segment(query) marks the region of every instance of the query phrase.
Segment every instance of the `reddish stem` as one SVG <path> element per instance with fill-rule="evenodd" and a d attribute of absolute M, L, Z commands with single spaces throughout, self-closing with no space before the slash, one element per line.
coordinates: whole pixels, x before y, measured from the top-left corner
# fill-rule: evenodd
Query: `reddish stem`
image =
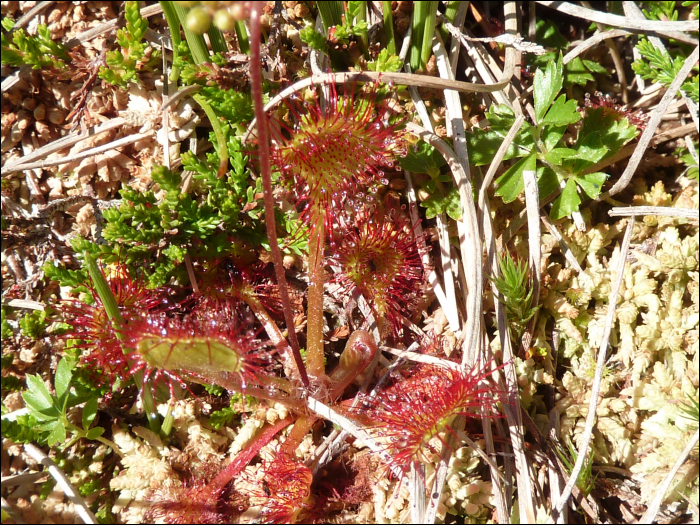
<path fill-rule="evenodd" d="M 213 496 L 217 495 L 228 483 L 246 467 L 259 451 L 264 446 L 279 432 L 294 421 L 293 417 L 288 417 L 268 427 L 234 458 L 235 459 L 211 481 L 208 488 Z"/>
<path fill-rule="evenodd" d="M 277 242 L 277 238 L 274 214 L 275 205 L 272 192 L 272 186 L 270 172 L 270 158 L 268 120 L 263 106 L 260 44 L 261 38 L 260 11 L 267 2 L 252 2 L 250 22 L 251 30 L 251 57 L 250 64 L 251 84 L 258 134 L 258 141 L 261 172 L 263 183 L 266 226 L 285 319 L 287 325 L 289 341 L 300 376 L 305 387 L 309 387 L 309 381 L 299 349 L 299 345 L 296 335 L 293 314 L 288 294 L 286 278 L 282 256 Z"/>

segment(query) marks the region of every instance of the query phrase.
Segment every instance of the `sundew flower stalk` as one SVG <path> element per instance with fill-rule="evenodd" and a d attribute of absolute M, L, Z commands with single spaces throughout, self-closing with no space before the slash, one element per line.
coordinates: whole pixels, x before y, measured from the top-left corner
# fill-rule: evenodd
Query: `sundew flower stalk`
<path fill-rule="evenodd" d="M 291 127 L 281 121 L 275 138 L 272 153 L 273 163 L 291 183 L 297 200 L 303 208 L 302 217 L 310 227 L 309 254 L 309 279 L 307 325 L 307 364 L 310 374 L 320 377 L 324 374 L 323 315 L 324 253 L 326 234 L 332 231 L 339 215 L 346 213 L 348 205 L 371 186 L 387 183 L 382 168 L 391 168 L 403 145 L 395 126 L 388 123 L 388 109 L 385 103 L 378 101 L 376 86 L 364 94 L 355 84 L 339 97 L 335 85 L 330 84 L 328 100 L 320 101 L 315 94 L 311 102 L 288 104 L 290 118 L 295 120 Z"/>

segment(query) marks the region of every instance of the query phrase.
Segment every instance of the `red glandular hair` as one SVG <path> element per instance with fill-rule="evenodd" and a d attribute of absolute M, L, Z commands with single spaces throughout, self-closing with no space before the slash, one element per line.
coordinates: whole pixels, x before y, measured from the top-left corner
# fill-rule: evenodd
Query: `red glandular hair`
<path fill-rule="evenodd" d="M 264 474 L 261 478 L 254 481 L 254 488 L 249 495 L 251 504 L 262 508 L 259 517 L 262 523 L 289 523 L 304 522 L 300 517 L 310 507 L 311 487 L 313 476 L 309 468 L 286 454 L 282 453 L 264 466 Z"/>
<path fill-rule="evenodd" d="M 278 126 L 271 126 L 273 137 L 272 159 L 277 168 L 292 184 L 292 189 L 299 203 L 304 203 L 305 208 L 302 216 L 308 224 L 316 224 L 318 220 L 325 220 L 326 230 L 331 231 L 334 224 L 334 214 L 343 210 L 362 190 L 373 184 L 387 184 L 382 168 L 393 168 L 396 155 L 405 156 L 405 146 L 396 126 L 388 123 L 388 107 L 385 101 L 378 101 L 377 86 L 365 91 L 356 85 L 350 86 L 343 95 L 339 96 L 334 84 L 329 84 L 327 91 L 330 95 L 323 105 L 315 94 L 313 102 L 287 102 L 290 116 L 295 122 L 290 126 L 281 120 Z"/>
<path fill-rule="evenodd" d="M 138 371 L 144 371 L 144 383 L 149 378 L 180 382 L 186 376 L 205 380 L 226 372 L 240 376 L 240 384 L 257 380 L 259 372 L 269 363 L 269 356 L 226 310 L 214 310 L 196 307 L 183 313 L 183 303 L 174 306 L 166 301 L 166 290 L 149 290 L 140 282 L 131 279 L 125 271 L 115 271 L 108 281 L 124 321 L 116 328 L 108 317 L 99 298 L 95 293 L 95 303 L 91 305 L 75 301 L 64 309 L 66 320 L 73 328 L 65 337 L 80 340 L 84 362 L 108 375 L 112 381 L 117 378 L 125 380 Z"/>
<path fill-rule="evenodd" d="M 633 110 L 627 109 L 623 106 L 618 104 L 617 101 L 608 94 L 604 95 L 600 92 L 596 91 L 592 96 L 588 93 L 585 95 L 585 108 L 602 108 L 604 115 L 611 115 L 617 120 L 626 117 L 629 123 L 636 126 L 640 131 L 644 131 L 646 125 L 649 120 L 649 116 L 640 109 Z"/>
<path fill-rule="evenodd" d="M 340 270 L 334 279 L 348 290 L 359 289 L 378 317 L 387 319 L 395 335 L 400 331 L 402 323 L 401 316 L 410 316 L 420 296 L 425 280 L 421 257 L 413 236 L 412 229 L 405 218 L 381 217 L 376 215 L 367 219 L 358 216 L 355 226 L 342 233 L 342 240 L 337 245 L 332 261 Z"/>
<path fill-rule="evenodd" d="M 123 379 L 129 377 L 133 366 L 139 366 L 141 360 L 135 356 L 129 356 L 124 352 L 117 332 L 107 314 L 97 293 L 93 293 L 95 301 L 92 305 L 77 301 L 67 302 L 61 309 L 67 322 L 72 328 L 65 334 L 63 338 L 80 340 L 78 347 L 83 349 L 82 359 L 88 366 L 105 374 L 113 381 L 117 378 Z M 122 315 L 145 316 L 151 315 L 155 312 L 170 308 L 165 290 L 147 289 L 141 280 L 131 278 L 125 268 L 119 266 L 113 270 L 108 283 Z"/>
<path fill-rule="evenodd" d="M 440 434 L 450 429 L 450 423 L 459 415 L 470 417 L 481 417 L 480 408 L 487 407 L 487 414 L 494 416 L 499 392 L 489 383 L 481 383 L 489 374 L 482 370 L 463 371 L 437 366 L 421 366 L 411 375 L 378 394 L 374 400 L 368 400 L 369 406 L 358 411 L 373 429 L 373 433 L 388 439 L 387 452 L 392 456 L 394 464 L 406 473 L 412 463 L 417 464 L 427 459 L 429 453 L 436 452 L 430 444 L 431 439 L 437 437 L 444 443 Z"/>

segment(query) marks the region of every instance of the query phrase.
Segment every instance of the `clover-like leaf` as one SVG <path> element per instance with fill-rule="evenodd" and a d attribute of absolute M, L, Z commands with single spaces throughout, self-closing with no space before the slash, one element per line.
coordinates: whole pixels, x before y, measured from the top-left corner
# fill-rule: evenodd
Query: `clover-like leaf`
<path fill-rule="evenodd" d="M 523 170 L 536 170 L 536 156 L 532 154 L 522 159 L 512 166 L 502 175 L 497 180 L 498 188 L 495 195 L 502 197 L 504 203 L 509 203 L 516 199 L 524 189 Z"/>
<path fill-rule="evenodd" d="M 555 148 L 549 152 L 545 155 L 545 159 L 550 163 L 556 165 L 561 165 L 564 159 L 573 158 L 577 157 L 578 153 L 576 150 L 568 148 Z"/>
<path fill-rule="evenodd" d="M 562 73 L 563 69 L 563 63 L 560 55 L 558 60 L 549 62 L 544 72 L 540 68 L 535 72 L 534 85 L 534 98 L 536 118 L 538 124 L 542 123 L 544 117 L 556 96 L 561 89 L 563 81 Z"/>
<path fill-rule="evenodd" d="M 461 219 L 462 215 L 462 208 L 458 188 L 454 187 L 448 194 L 445 198 L 446 203 L 445 210 L 449 217 L 455 220 Z"/>
<path fill-rule="evenodd" d="M 59 401 L 59 405 L 65 407 L 65 402 L 67 399 L 72 378 L 72 374 L 71 367 L 67 359 L 65 357 L 58 363 L 54 380 L 56 395 Z"/>
<path fill-rule="evenodd" d="M 90 440 L 94 440 L 101 436 L 104 433 L 105 429 L 101 427 L 94 427 L 88 431 L 85 437 Z"/>
<path fill-rule="evenodd" d="M 53 397 L 49 392 L 40 376 L 36 375 L 27 374 L 26 379 L 28 388 L 22 395 L 25 403 L 31 412 L 35 411 L 41 413 L 50 409 L 54 408 Z"/>
<path fill-rule="evenodd" d="M 574 179 L 570 178 L 561 194 L 553 204 L 550 214 L 551 220 L 556 220 L 571 215 L 572 212 L 578 210 L 581 200 L 578 194 L 576 183 Z"/>
<path fill-rule="evenodd" d="M 47 438 L 47 443 L 50 447 L 58 443 L 64 443 L 66 440 L 66 429 L 63 421 L 59 420 L 55 420 L 45 426 L 42 430 L 51 430 Z"/>
<path fill-rule="evenodd" d="M 433 147 L 423 141 L 419 146 L 413 148 L 409 148 L 408 153 L 400 162 L 401 167 L 407 171 L 418 173 L 424 173 L 429 174 L 433 178 L 438 176 L 440 171 L 440 167 L 446 164 L 444 159 Z"/>
<path fill-rule="evenodd" d="M 82 412 L 82 424 L 84 429 L 87 430 L 91 427 L 90 426 L 95 419 L 97 413 L 98 407 L 98 403 L 97 398 L 93 398 L 86 402 Z"/>
<path fill-rule="evenodd" d="M 542 123 L 544 125 L 565 126 L 577 122 L 581 119 L 581 115 L 577 110 L 577 105 L 575 100 L 566 100 L 566 95 L 561 94 L 556 100 L 547 113 Z"/>
<path fill-rule="evenodd" d="M 600 134 L 596 131 L 585 136 L 577 148 L 576 162 L 574 164 L 573 171 L 576 173 L 598 162 L 605 157 L 609 150 L 607 146 L 602 143 Z"/>
<path fill-rule="evenodd" d="M 575 177 L 576 182 L 590 198 L 596 198 L 600 193 L 603 185 L 609 176 L 602 172 L 597 172 Z"/>

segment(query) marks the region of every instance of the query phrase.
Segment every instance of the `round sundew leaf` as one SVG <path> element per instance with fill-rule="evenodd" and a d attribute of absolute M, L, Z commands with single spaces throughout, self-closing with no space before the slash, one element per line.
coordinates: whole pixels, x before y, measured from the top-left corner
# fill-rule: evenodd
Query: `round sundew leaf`
<path fill-rule="evenodd" d="M 137 350 L 150 366 L 167 370 L 182 370 L 202 374 L 224 372 L 240 372 L 242 368 L 241 358 L 238 352 L 219 340 L 203 337 L 185 339 L 181 338 L 174 339 L 149 337 L 143 339 L 139 342 Z"/>

